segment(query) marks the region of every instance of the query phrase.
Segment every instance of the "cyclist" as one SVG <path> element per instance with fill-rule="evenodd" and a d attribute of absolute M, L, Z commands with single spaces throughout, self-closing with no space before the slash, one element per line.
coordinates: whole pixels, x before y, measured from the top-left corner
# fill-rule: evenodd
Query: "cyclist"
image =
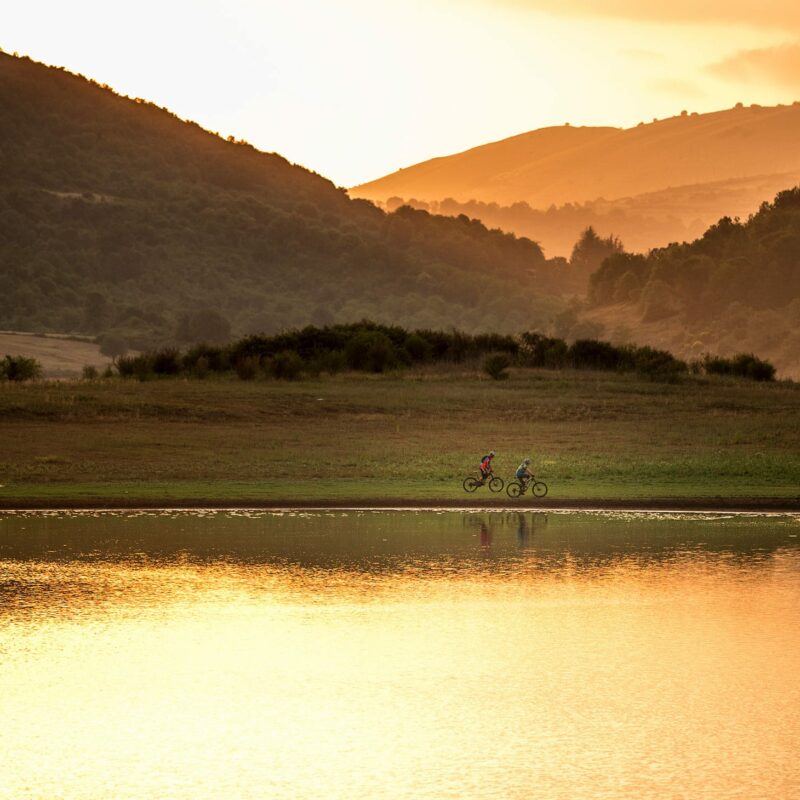
<path fill-rule="evenodd" d="M 525 458 L 516 470 L 515 476 L 519 481 L 521 485 L 521 493 L 525 492 L 529 481 L 534 477 L 528 468 L 531 462 L 531 458 Z"/>
<path fill-rule="evenodd" d="M 479 467 L 481 476 L 481 484 L 483 484 L 492 472 L 492 468 L 491 464 L 492 460 L 495 456 L 495 451 L 492 450 L 486 455 L 482 457 Z"/>

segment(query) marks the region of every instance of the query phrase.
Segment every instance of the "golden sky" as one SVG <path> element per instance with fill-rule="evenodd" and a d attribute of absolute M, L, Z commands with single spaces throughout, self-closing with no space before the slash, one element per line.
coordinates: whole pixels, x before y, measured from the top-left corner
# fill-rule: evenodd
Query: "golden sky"
<path fill-rule="evenodd" d="M 0 47 L 90 76 L 124 94 L 149 99 L 224 135 L 232 134 L 330 177 L 337 185 L 350 186 L 437 155 L 444 155 L 536 128 L 559 124 L 628 126 L 688 110 L 704 112 L 729 107 L 737 102 L 773 104 L 800 99 L 800 3 L 795 0 L 604 0 L 188 0 L 140 0 L 135 5 L 96 0 L 29 0 L 7 4 L 0 30 Z"/>

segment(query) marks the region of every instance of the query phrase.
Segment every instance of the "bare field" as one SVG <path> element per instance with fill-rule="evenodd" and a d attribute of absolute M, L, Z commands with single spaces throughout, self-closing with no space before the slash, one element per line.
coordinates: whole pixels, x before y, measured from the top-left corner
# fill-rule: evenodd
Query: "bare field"
<path fill-rule="evenodd" d="M 42 365 L 44 378 L 75 378 L 80 377 L 84 365 L 92 365 L 102 371 L 112 360 L 101 354 L 97 343 L 79 341 L 53 335 L 38 335 L 26 333 L 0 332 L 0 357 L 6 354 L 14 356 L 20 355 L 35 359 Z"/>

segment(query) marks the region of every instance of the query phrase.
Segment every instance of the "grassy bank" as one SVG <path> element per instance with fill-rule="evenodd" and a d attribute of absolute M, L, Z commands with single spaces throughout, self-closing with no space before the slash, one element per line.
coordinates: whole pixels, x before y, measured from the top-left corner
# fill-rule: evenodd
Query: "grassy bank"
<path fill-rule="evenodd" d="M 450 502 L 468 499 L 459 484 L 487 449 L 497 450 L 497 473 L 508 479 L 522 456 L 531 455 L 535 472 L 550 484 L 549 502 L 695 500 L 797 501 L 800 491 L 800 387 L 793 384 L 764 384 L 717 378 L 688 378 L 676 384 L 655 383 L 629 375 L 575 371 L 517 370 L 507 382 L 483 380 L 476 371 L 454 369 L 447 372 L 376 376 L 350 375 L 301 382 L 212 380 L 108 381 L 3 385 L 0 389 L 0 433 L 5 443 L 0 461 L 1 505 L 116 504 L 324 502 Z M 475 499 L 508 503 L 509 499 L 481 489 Z"/>

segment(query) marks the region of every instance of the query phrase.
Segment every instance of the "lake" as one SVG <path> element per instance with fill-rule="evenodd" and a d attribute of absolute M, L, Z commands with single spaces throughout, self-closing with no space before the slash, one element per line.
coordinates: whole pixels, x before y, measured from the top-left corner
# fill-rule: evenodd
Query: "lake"
<path fill-rule="evenodd" d="M 0 798 L 425 798 L 800 798 L 800 516 L 686 514 L 381 511 L 346 512 L 166 511 L 162 512 L 25 512 L 0 514 Z"/>

